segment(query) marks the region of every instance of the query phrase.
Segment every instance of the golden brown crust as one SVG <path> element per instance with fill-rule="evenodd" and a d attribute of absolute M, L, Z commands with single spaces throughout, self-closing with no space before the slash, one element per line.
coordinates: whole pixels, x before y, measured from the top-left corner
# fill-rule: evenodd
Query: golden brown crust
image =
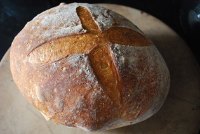
<path fill-rule="evenodd" d="M 47 20 L 51 21 L 45 13 L 50 16 L 56 15 L 62 18 L 64 15 L 60 14 L 54 9 L 47 11 L 41 16 L 36 17 L 36 20 L 31 21 L 17 36 L 14 40 L 11 49 L 10 57 L 11 63 L 11 71 L 14 79 L 17 85 L 26 98 L 38 109 L 46 116 L 56 122 L 69 126 L 84 128 L 88 130 L 109 129 L 104 125 L 106 124 L 112 128 L 112 122 L 119 120 L 129 121 L 133 121 L 142 115 L 152 107 L 156 97 L 169 89 L 160 89 L 160 84 L 164 84 L 168 85 L 168 71 L 164 62 L 150 40 L 146 38 L 137 30 L 130 29 L 125 27 L 118 27 L 116 22 L 112 24 L 114 26 L 104 28 L 98 20 L 100 17 L 95 18 L 95 11 L 92 11 L 92 5 L 82 4 L 71 4 L 73 12 L 77 12 L 72 20 L 78 24 L 83 24 L 77 28 L 84 28 L 79 32 L 69 32 L 70 34 L 63 32 L 63 35 L 56 34 L 56 29 L 51 30 L 51 24 L 44 29 L 46 25 L 40 27 L 39 25 L 43 25 L 43 18 L 47 17 Z M 40 30 L 48 31 L 52 31 L 52 36 L 47 33 L 39 37 Z M 111 15 L 104 15 L 102 21 L 114 19 Z M 59 26 L 66 25 L 62 22 L 57 22 L 55 26 L 60 32 Z M 31 35 L 31 27 L 38 25 L 38 29 Z M 64 5 L 61 5 L 58 10 L 66 10 Z M 99 11 L 108 11 L 99 7 Z M 119 123 L 115 126 L 123 126 L 123 124 Z M 127 20 L 123 19 L 124 23 Z M 38 42 L 35 40 L 38 37 Z"/>

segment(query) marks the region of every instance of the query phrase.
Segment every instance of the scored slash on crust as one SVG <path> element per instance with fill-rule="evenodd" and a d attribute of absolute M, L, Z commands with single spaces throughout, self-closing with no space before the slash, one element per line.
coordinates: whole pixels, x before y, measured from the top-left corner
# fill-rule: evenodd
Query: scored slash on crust
<path fill-rule="evenodd" d="M 52 63 L 58 60 L 74 54 L 88 54 L 90 62 L 96 76 L 101 84 L 108 94 L 111 99 L 115 102 L 117 106 L 121 106 L 120 97 L 120 91 L 121 87 L 120 80 L 117 69 L 114 62 L 112 52 L 110 48 L 110 44 L 117 44 L 137 46 L 147 46 L 152 44 L 152 42 L 139 33 L 130 29 L 121 27 L 112 27 L 104 31 L 101 31 L 93 19 L 89 11 L 85 8 L 79 6 L 76 11 L 80 19 L 84 29 L 88 31 L 83 34 L 75 35 L 59 38 L 43 44 L 33 50 L 28 56 L 30 62 L 34 64 Z"/>

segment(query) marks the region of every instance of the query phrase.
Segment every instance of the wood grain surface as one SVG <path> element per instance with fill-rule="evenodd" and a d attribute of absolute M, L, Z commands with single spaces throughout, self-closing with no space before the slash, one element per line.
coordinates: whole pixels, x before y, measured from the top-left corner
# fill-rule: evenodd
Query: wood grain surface
<path fill-rule="evenodd" d="M 169 94 L 165 103 L 159 112 L 147 120 L 137 124 L 108 131 L 102 132 L 95 132 L 97 134 L 164 134 L 197 134 L 200 127 L 200 71 L 199 66 L 190 50 L 185 43 L 176 33 L 163 23 L 157 19 L 141 11 L 131 8 L 119 5 L 107 4 L 99 4 L 101 5 L 119 13 L 119 14 L 123 15 L 136 24 L 148 37 L 152 39 L 163 56 L 169 68 L 171 76 L 171 85 Z M 85 132 L 81 130 L 72 128 L 68 128 L 64 126 L 55 124 L 50 121 L 46 121 L 39 112 L 28 103 L 22 96 L 18 90 L 12 79 L 9 66 L 9 49 L 1 61 L 0 66 L 0 134 L 40 134 L 38 133 L 47 134 L 81 134 L 94 133 L 94 132 Z"/>

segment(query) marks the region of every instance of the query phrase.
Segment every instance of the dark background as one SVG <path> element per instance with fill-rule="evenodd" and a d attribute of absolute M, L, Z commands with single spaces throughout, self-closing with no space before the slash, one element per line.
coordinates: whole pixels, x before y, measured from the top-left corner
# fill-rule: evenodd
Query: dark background
<path fill-rule="evenodd" d="M 120 4 L 136 8 L 144 11 L 158 18 L 164 22 L 177 32 L 187 43 L 189 47 L 190 47 L 199 63 L 200 63 L 200 58 L 198 45 L 199 47 L 200 43 L 199 41 L 200 35 L 200 0 L 129 0 L 131 1 L 125 0 L 94 0 L 96 1 L 88 0 L 80 0 L 75 2 L 99 3 L 111 3 Z M 61 2 L 70 3 L 75 1 L 69 0 L 12 0 L 0 0 L 0 60 L 4 54 L 10 46 L 11 43 L 16 34 L 23 28 L 27 21 L 31 20 L 34 16 L 43 11 L 49 8 L 57 5 Z"/>

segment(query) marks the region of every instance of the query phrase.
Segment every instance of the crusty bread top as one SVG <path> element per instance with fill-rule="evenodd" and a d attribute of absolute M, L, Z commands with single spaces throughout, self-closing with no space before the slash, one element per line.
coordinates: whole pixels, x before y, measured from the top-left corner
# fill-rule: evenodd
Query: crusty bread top
<path fill-rule="evenodd" d="M 36 107 L 46 116 L 56 122 L 70 126 L 75 126 L 91 130 L 102 129 L 108 129 L 133 123 L 138 121 L 134 121 L 139 117 L 141 121 L 155 113 L 161 106 L 167 94 L 169 85 L 169 73 L 164 61 L 158 51 L 150 40 L 144 37 L 143 33 L 133 24 L 123 17 L 107 9 L 93 5 L 87 4 L 73 3 L 68 5 L 61 5 L 41 13 L 25 26 L 21 32 L 17 35 L 12 44 L 10 56 L 11 58 L 11 70 L 15 81 L 21 91 L 35 107 Z M 113 121 L 119 122 L 113 125 Z M 149 115 L 145 115 L 147 111 Z"/>
<path fill-rule="evenodd" d="M 68 8 L 69 5 L 65 4 L 63 4 L 59 5 L 59 9 L 58 7 L 52 8 L 49 10 L 45 11 L 38 15 L 32 20 L 26 24 L 21 33 L 21 38 L 23 38 L 23 42 L 18 42 L 22 44 L 28 44 L 22 47 L 26 47 L 27 53 L 29 53 L 34 49 L 40 45 L 51 40 L 71 35 L 86 33 L 88 31 L 82 27 L 81 21 L 76 11 L 77 7 L 82 6 L 84 6 L 91 14 L 96 24 L 101 31 L 108 29 L 113 26 L 118 27 L 123 27 L 131 29 L 140 32 L 140 30 L 133 24 L 122 16 L 119 15 L 115 13 L 110 10 L 94 5 L 83 3 L 74 3 L 70 4 L 70 8 Z"/>
<path fill-rule="evenodd" d="M 49 42 L 41 44 L 31 51 L 29 57 L 29 62 L 34 63 L 41 63 L 39 64 L 46 63 L 44 64 L 55 61 L 72 54 L 88 54 L 96 47 L 100 44 L 105 44 L 103 45 L 116 43 L 118 44 L 140 46 L 151 45 L 152 43 L 141 34 L 140 33 L 127 28 L 121 27 L 116 27 L 113 23 L 113 27 L 103 31 L 100 29 L 93 19 L 91 14 L 87 9 L 80 6 L 76 9 L 77 14 L 86 33 L 78 34 L 73 35 L 65 37 L 60 36 L 57 40 L 57 38 L 52 38 Z"/>

